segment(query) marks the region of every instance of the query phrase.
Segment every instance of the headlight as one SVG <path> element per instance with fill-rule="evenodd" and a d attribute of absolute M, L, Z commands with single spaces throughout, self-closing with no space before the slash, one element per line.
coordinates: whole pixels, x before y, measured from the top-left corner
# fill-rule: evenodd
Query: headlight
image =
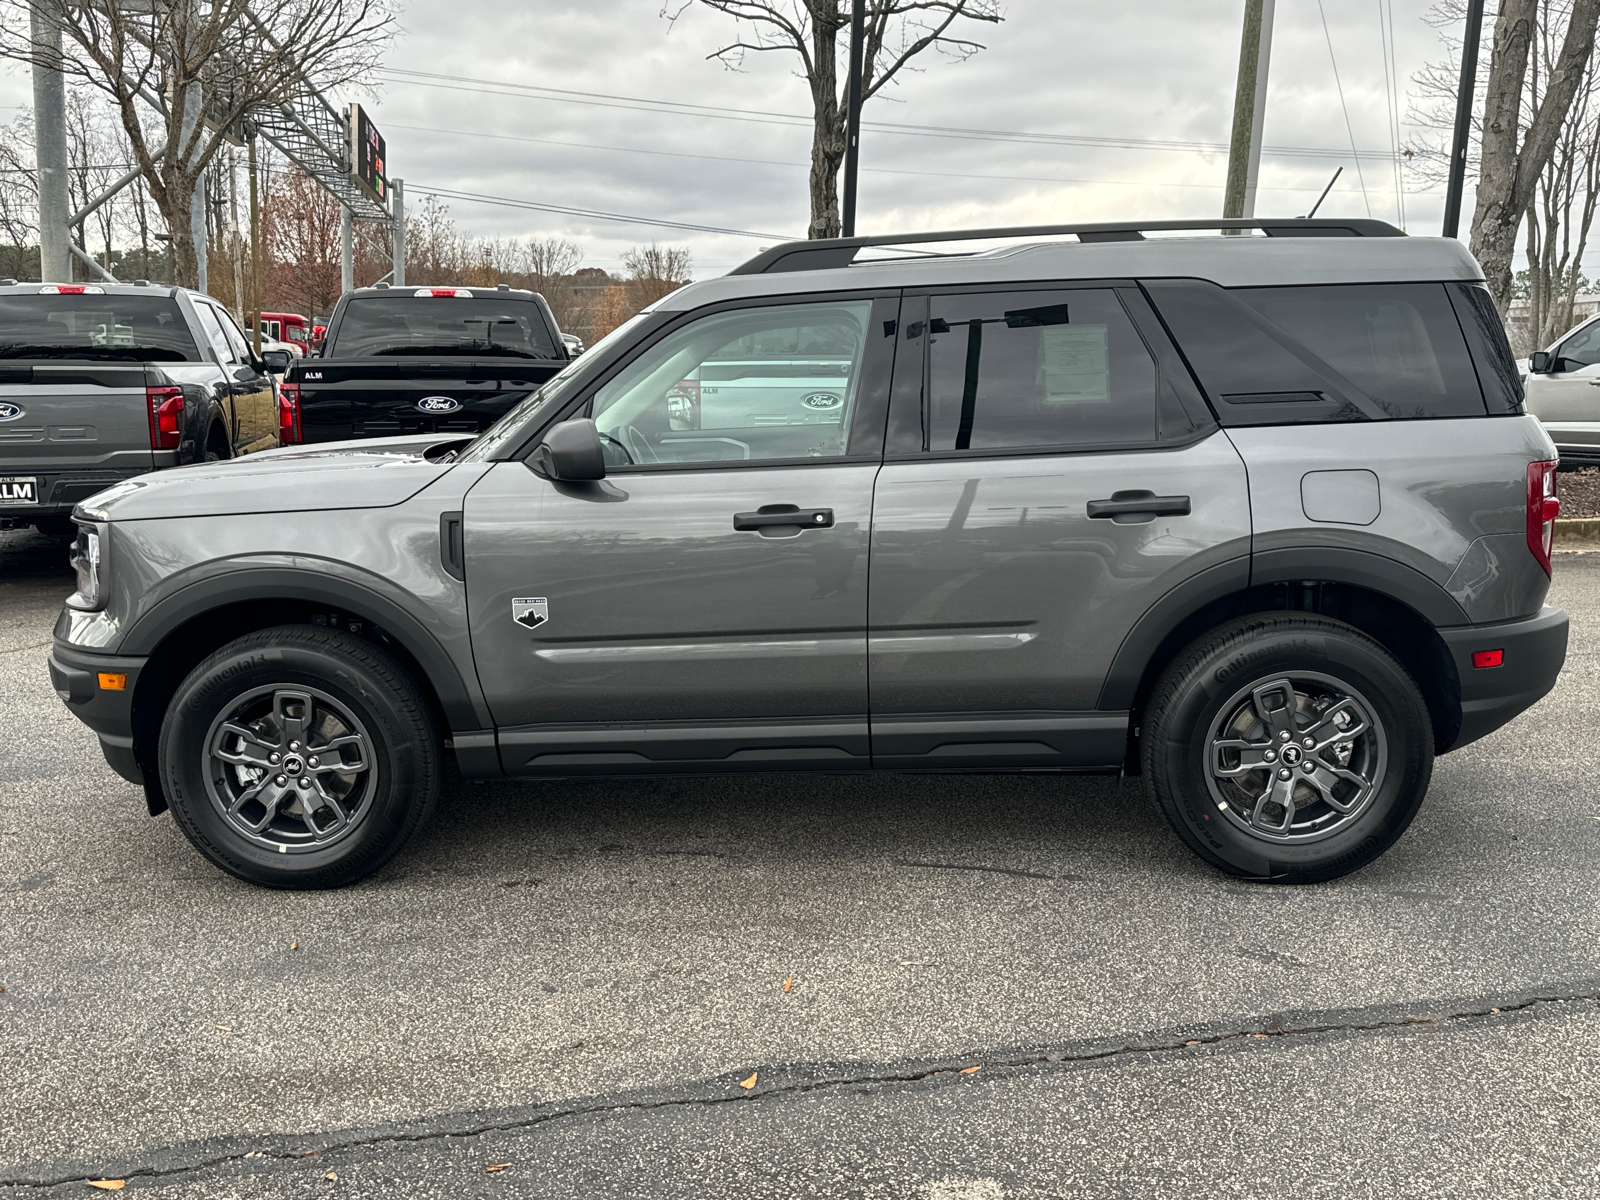
<path fill-rule="evenodd" d="M 103 603 L 101 588 L 102 546 L 102 530 L 98 527 L 80 524 L 77 538 L 70 552 L 70 560 L 76 574 L 77 591 L 65 601 L 71 607 L 83 610 L 99 609 Z"/>

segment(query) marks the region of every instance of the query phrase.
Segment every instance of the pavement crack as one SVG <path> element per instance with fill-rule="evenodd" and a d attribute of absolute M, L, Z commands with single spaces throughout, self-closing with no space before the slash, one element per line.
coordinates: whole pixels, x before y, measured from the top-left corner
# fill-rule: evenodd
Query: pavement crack
<path fill-rule="evenodd" d="M 250 1149 L 212 1155 L 168 1167 L 135 1167 L 115 1172 L 117 1179 L 169 1179 L 242 1162 L 295 1162 L 384 1145 L 416 1144 L 532 1130 L 552 1122 L 585 1116 L 762 1102 L 771 1098 L 874 1085 L 914 1084 L 940 1078 L 982 1078 L 997 1069 L 1051 1068 L 1147 1057 L 1155 1054 L 1193 1052 L 1223 1045 L 1261 1040 L 1270 1043 L 1331 1033 L 1373 1033 L 1423 1026 L 1443 1028 L 1499 1018 L 1545 1006 L 1600 1002 L 1600 988 L 1591 980 L 1579 989 L 1562 991 L 1552 987 L 1493 1002 L 1478 999 L 1428 1011 L 1345 1010 L 1308 1019 L 1270 1018 L 1187 1035 L 1177 1032 L 1122 1039 L 1103 1039 L 1075 1050 L 1013 1052 L 999 1055 L 981 1052 L 935 1061 L 921 1061 L 903 1070 L 852 1073 L 760 1086 L 730 1094 L 658 1096 L 570 1104 L 509 1119 L 482 1121 L 453 1128 L 430 1128 L 330 1136 L 314 1149 Z M 85 1183 L 88 1175 L 76 1173 L 48 1178 L 0 1178 L 0 1188 L 45 1189 Z M 735 1075 L 728 1076 L 727 1087 L 737 1088 Z M 1427 1004 L 1418 1000 L 1412 1008 L 1425 1009 Z"/>
<path fill-rule="evenodd" d="M 915 868 L 993 873 L 1022 878 L 1049 880 L 1087 881 L 1084 877 L 1073 875 L 1056 875 L 1019 869 L 979 865 L 945 863 L 894 859 L 894 865 Z"/>
<path fill-rule="evenodd" d="M 40 643 L 0 650 L 0 654 L 7 654 L 23 652 L 24 651 L 50 647 L 52 643 L 48 641 Z"/>

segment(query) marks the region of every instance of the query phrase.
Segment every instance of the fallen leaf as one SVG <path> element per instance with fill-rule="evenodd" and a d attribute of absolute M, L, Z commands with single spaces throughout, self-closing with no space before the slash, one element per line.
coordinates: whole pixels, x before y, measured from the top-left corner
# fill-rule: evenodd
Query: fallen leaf
<path fill-rule="evenodd" d="M 121 1179 L 107 1179 L 105 1180 L 93 1180 L 87 1181 L 89 1186 L 103 1190 L 122 1190 L 126 1185 L 126 1181 Z"/>
<path fill-rule="evenodd" d="M 506 1163 L 493 1164 L 485 1167 L 485 1173 L 498 1173 L 513 1164 L 508 1162 Z"/>
<path fill-rule="evenodd" d="M 1257 1033 L 1252 1035 L 1253 1038 L 1262 1039 L 1266 1038 L 1269 1035 L 1262 1033 Z"/>
<path fill-rule="evenodd" d="M 289 948 L 292 952 L 298 950 L 298 941 L 292 941 Z"/>
<path fill-rule="evenodd" d="M 981 1065 L 976 1065 L 965 1068 L 962 1068 L 960 1073 L 967 1075 L 973 1074 L 977 1072 L 981 1069 Z"/>
<path fill-rule="evenodd" d="M 790 992 L 793 984 L 793 977 L 785 978 L 782 988 L 783 992 L 786 994 Z"/>
<path fill-rule="evenodd" d="M 739 1081 L 739 1086 L 744 1089 L 751 1089 L 756 1085 L 758 1078 L 758 1072 L 754 1072 L 746 1079 Z"/>
<path fill-rule="evenodd" d="M 216 1024 L 215 1027 L 221 1030 L 232 1033 L 232 1028 L 228 1026 L 220 1024 Z"/>
<path fill-rule="evenodd" d="M 0 994 L 4 994 L 6 989 L 4 987 L 0 987 Z"/>
<path fill-rule="evenodd" d="M 313 1150 L 311 1151 L 305 1152 L 304 1156 L 309 1157 L 320 1156 L 322 1152 Z"/>
<path fill-rule="evenodd" d="M 327 1179 L 334 1181 L 338 1181 L 338 1176 L 336 1172 L 329 1172 L 326 1176 Z"/>
<path fill-rule="evenodd" d="M 1199 1041 L 1191 1040 L 1184 1043 L 1187 1046 L 1192 1046 L 1200 1044 Z"/>

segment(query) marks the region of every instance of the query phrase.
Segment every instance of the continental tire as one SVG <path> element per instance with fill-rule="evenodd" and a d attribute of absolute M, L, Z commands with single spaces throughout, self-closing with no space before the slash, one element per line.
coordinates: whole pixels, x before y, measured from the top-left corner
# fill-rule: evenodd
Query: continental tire
<path fill-rule="evenodd" d="M 1143 768 L 1154 798 L 1180 838 L 1204 860 L 1233 875 L 1270 882 L 1307 883 L 1333 879 L 1365 866 L 1389 848 L 1410 825 L 1427 790 L 1434 759 L 1430 715 L 1414 681 L 1388 651 L 1357 628 L 1315 615 L 1275 614 L 1243 617 L 1211 631 L 1183 650 L 1155 684 L 1144 721 Z"/>
<path fill-rule="evenodd" d="M 163 719 L 158 770 L 173 815 L 190 842 L 222 870 L 260 886 L 295 889 L 332 888 L 361 880 L 390 860 L 429 817 L 438 792 L 441 743 L 432 713 L 415 682 L 391 656 L 357 637 L 324 628 L 292 624 L 256 632 L 227 644 L 198 665 L 180 685 Z"/>

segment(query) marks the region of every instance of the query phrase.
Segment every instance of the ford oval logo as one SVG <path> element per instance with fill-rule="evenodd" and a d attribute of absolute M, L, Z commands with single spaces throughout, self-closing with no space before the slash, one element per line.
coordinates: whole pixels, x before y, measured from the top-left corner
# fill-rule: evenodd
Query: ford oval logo
<path fill-rule="evenodd" d="M 431 396 L 420 399 L 415 406 L 421 411 L 429 413 L 447 413 L 456 411 L 462 407 L 460 402 L 452 397 L 442 396 Z"/>
<path fill-rule="evenodd" d="M 819 392 L 806 395 L 802 399 L 801 403 L 808 408 L 822 410 L 838 407 L 842 402 L 842 398 L 836 394 Z"/>
<path fill-rule="evenodd" d="M 0 402 L 0 421 L 9 421 L 19 418 L 24 415 L 25 411 L 21 406 L 10 402 Z"/>

